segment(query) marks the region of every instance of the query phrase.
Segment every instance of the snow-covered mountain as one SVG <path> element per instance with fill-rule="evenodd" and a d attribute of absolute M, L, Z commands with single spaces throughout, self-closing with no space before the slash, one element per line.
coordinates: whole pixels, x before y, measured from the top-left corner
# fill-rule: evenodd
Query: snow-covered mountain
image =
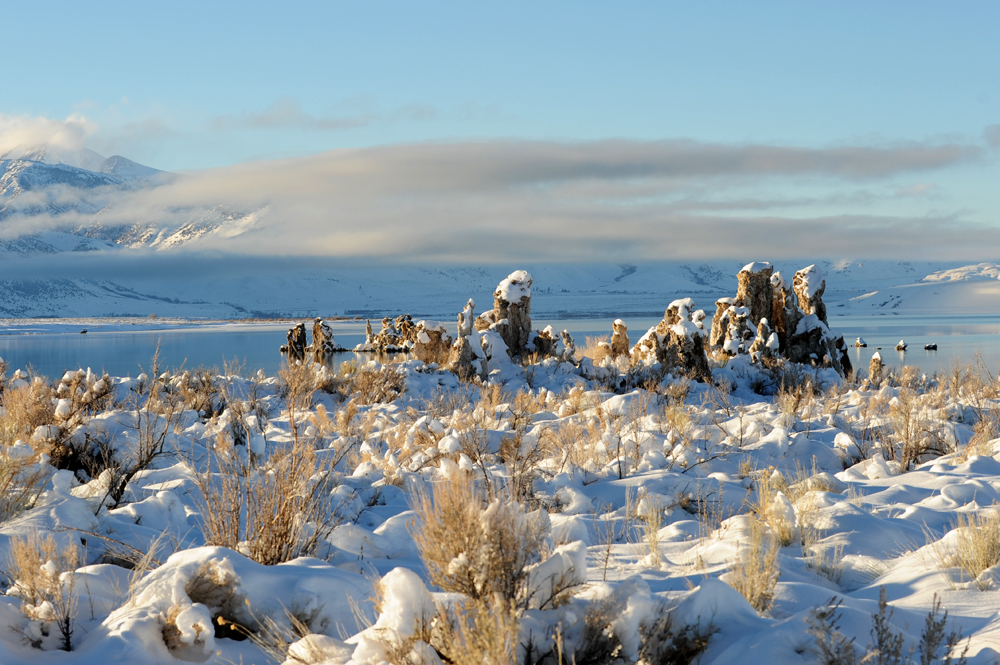
<path fill-rule="evenodd" d="M 164 224 L 159 210 L 140 208 L 124 215 L 119 208 L 127 194 L 158 187 L 175 181 L 179 176 L 140 164 L 118 155 L 106 158 L 90 149 L 71 151 L 42 146 L 17 148 L 0 155 L 0 254 L 24 255 L 109 248 L 175 248 L 208 235 L 236 236 L 256 224 L 259 211 L 248 211 L 222 205 L 171 209 L 172 224 Z M 63 235 L 75 236 L 79 240 L 67 242 Z"/>

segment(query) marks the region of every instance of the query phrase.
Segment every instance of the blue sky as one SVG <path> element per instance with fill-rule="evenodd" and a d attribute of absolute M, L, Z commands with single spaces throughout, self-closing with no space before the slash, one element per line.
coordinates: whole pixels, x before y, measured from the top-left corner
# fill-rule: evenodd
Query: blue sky
<path fill-rule="evenodd" d="M 478 145 L 499 139 L 521 143 L 572 144 L 618 139 L 634 142 L 690 141 L 709 146 L 797 148 L 815 150 L 956 146 L 970 150 L 945 163 L 902 167 L 870 177 L 803 170 L 719 180 L 718 173 L 645 198 L 615 193 L 621 205 L 693 198 L 732 201 L 782 198 L 781 219 L 827 220 L 844 216 L 932 221 L 936 224 L 993 225 L 999 211 L 996 152 L 983 134 L 1000 123 L 1000 39 L 1000 3 L 866 3 L 604 3 L 582 2 L 508 3 L 369 2 L 338 3 L 176 2 L 12 2 L 4 8 L 6 66 L 0 72 L 0 116 L 19 119 L 85 117 L 87 145 L 104 154 L 121 154 L 157 168 L 183 172 L 312 155 L 338 149 L 450 144 Z M 760 221 L 762 214 L 743 207 L 725 214 Z M 474 149 L 461 158 L 475 161 Z"/>
<path fill-rule="evenodd" d="M 681 138 L 728 142 L 770 142 L 816 145 L 845 142 L 915 140 L 955 135 L 977 138 L 986 126 L 1000 122 L 1000 41 L 994 36 L 1000 13 L 997 3 L 496 3 L 50 2 L 8 3 L 4 8 L 6 65 L 3 69 L 0 112 L 61 118 L 79 112 L 98 123 L 97 140 L 163 169 L 188 169 L 225 165 L 263 156 L 303 154 L 340 147 L 438 139 L 513 137 L 524 139 Z"/>

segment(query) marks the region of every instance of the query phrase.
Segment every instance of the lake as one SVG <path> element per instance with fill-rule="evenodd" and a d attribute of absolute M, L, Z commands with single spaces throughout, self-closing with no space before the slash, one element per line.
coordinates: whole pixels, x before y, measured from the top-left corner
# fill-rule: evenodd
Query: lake
<path fill-rule="evenodd" d="M 261 368 L 269 375 L 275 374 L 283 361 L 277 347 L 284 343 L 288 324 L 244 324 L 190 325 L 178 328 L 131 330 L 121 325 L 104 330 L 90 328 L 86 335 L 65 323 L 18 325 L 14 321 L 0 335 L 0 356 L 7 361 L 11 370 L 32 368 L 35 372 L 53 378 L 61 376 L 66 369 L 88 368 L 118 376 L 134 376 L 147 369 L 159 344 L 161 368 L 222 367 L 223 360 L 242 362 L 249 373 Z M 955 362 L 972 363 L 979 352 L 990 372 L 1000 368 L 1000 316 L 923 317 L 921 316 L 830 316 L 831 327 L 844 337 L 850 347 L 859 335 L 869 343 L 867 348 L 849 350 L 855 367 L 866 368 L 877 347 L 887 365 L 914 365 L 929 373 L 946 370 Z M 612 319 L 534 320 L 535 328 L 552 325 L 555 330 L 569 329 L 581 349 L 587 336 L 610 335 Z M 338 343 L 348 348 L 364 341 L 365 322 L 330 322 Z M 659 319 L 655 318 L 626 320 L 632 344 Z M 339 353 L 336 363 L 352 359 L 367 361 L 367 354 Z M 893 350 L 900 338 L 906 340 L 910 349 L 904 353 Z M 938 351 L 925 351 L 923 347 L 928 342 L 938 343 Z"/>

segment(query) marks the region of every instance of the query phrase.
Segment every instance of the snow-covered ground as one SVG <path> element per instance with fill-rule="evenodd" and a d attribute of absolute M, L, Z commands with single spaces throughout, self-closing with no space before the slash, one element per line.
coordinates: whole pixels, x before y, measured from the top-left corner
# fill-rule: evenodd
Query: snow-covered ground
<path fill-rule="evenodd" d="M 485 648 L 473 635 L 515 636 L 520 662 L 552 662 L 630 662 L 706 641 L 699 663 L 816 663 L 819 641 L 808 631 L 835 598 L 838 632 L 864 653 L 883 588 L 892 612 L 889 634 L 901 634 L 903 655 L 918 647 L 935 594 L 948 612 L 946 632 L 960 629 L 972 663 L 994 662 L 1000 651 L 1000 559 L 998 390 L 995 381 L 962 375 L 931 384 L 914 373 L 888 378 L 881 387 L 844 384 L 833 371 L 799 370 L 777 396 L 777 376 L 739 357 L 712 365 L 713 385 L 670 378 L 636 389 L 620 388 L 616 370 L 550 359 L 529 367 L 500 362 L 489 385 L 460 384 L 454 375 L 415 360 L 294 377 L 169 375 L 124 379 L 69 373 L 51 386 L 11 375 L 1 416 L 5 519 L 0 526 L 0 557 L 7 575 L 0 603 L 1 662 L 166 663 L 181 661 L 318 663 L 439 662 L 439 656 Z M 462 479 L 474 479 L 477 497 L 444 514 L 449 496 L 462 498 Z M 442 628 L 448 610 L 455 626 Z"/>

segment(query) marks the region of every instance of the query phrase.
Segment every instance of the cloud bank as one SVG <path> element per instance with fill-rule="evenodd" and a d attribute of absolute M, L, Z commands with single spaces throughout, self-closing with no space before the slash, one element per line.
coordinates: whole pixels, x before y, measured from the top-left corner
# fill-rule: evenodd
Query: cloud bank
<path fill-rule="evenodd" d="M 947 169 L 981 162 L 993 155 L 990 130 L 980 143 L 908 143 L 815 148 L 758 144 L 733 145 L 682 140 L 652 141 L 547 142 L 506 140 L 408 144 L 332 151 L 306 157 L 251 163 L 196 173 L 148 191 L 95 193 L 99 215 L 71 212 L 53 216 L 12 216 L 3 223 L 5 238 L 41 228 L 144 223 L 175 228 L 223 210 L 255 214 L 252 223 L 201 238 L 195 249 L 245 254 L 316 256 L 421 262 L 629 260 L 809 256 L 851 256 L 955 259 L 981 257 L 1000 237 L 967 221 L 967 210 L 941 208 L 948 201 L 932 178 Z M 71 119 L 40 124 L 38 128 L 74 141 L 86 136 L 87 123 Z M 292 104 L 246 122 L 317 122 Z M 24 133 L 33 125 L 24 118 L 13 134 Z"/>

